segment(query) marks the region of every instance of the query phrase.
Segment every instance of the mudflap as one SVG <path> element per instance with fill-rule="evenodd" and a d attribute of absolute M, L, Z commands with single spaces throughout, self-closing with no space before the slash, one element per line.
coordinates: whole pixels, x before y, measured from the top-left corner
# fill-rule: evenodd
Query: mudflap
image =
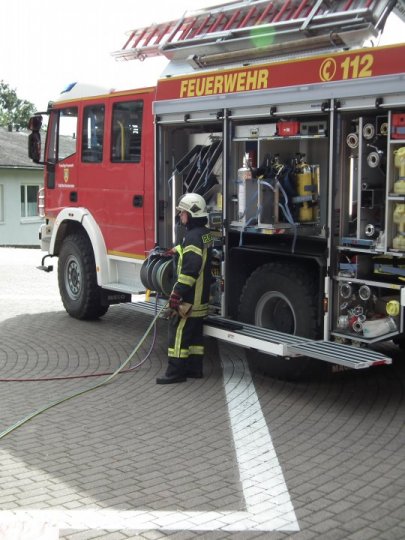
<path fill-rule="evenodd" d="M 115 304 L 126 303 L 131 302 L 132 297 L 131 294 L 122 292 L 105 289 L 101 289 L 101 304 L 105 306 Z"/>

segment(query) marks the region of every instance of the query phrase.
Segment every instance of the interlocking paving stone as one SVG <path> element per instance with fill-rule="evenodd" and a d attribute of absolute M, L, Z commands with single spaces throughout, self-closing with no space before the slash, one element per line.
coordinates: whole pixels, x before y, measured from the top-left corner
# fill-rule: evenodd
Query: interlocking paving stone
<path fill-rule="evenodd" d="M 358 539 L 399 540 L 405 537 L 404 509 L 405 461 L 404 429 L 405 405 L 405 366 L 397 360 L 393 366 L 359 373 L 349 372 L 297 383 L 274 380 L 253 372 L 255 389 L 301 530 L 294 532 L 157 530 L 88 528 L 74 513 L 86 510 L 119 512 L 145 511 L 143 524 L 149 523 L 154 512 L 157 528 L 162 522 L 162 512 L 171 512 L 168 527 L 184 512 L 178 526 L 190 524 L 186 512 L 196 512 L 193 523 L 216 527 L 227 525 L 250 526 L 253 518 L 246 515 L 246 506 L 226 404 L 219 349 L 213 340 L 207 341 L 206 378 L 167 388 L 156 387 L 153 379 L 166 368 L 166 322 L 159 321 L 156 346 L 151 357 L 137 370 L 120 376 L 106 386 L 47 411 L 0 441 L 0 511 L 61 510 L 66 522 L 83 523 L 83 530 L 62 529 L 59 536 L 64 539 L 183 539 L 200 537 L 212 540 L 231 538 L 237 540 L 294 538 L 301 540 L 316 538 L 335 540 Z M 60 377 L 116 370 L 149 324 L 149 319 L 125 306 L 113 306 L 101 321 L 83 323 L 66 316 L 58 296 L 56 274 L 45 274 L 35 270 L 41 255 L 38 250 L 0 248 L 0 378 Z M 95 378 L 57 381 L 0 383 L 0 431 L 42 405 L 94 383 Z M 239 370 L 246 352 L 229 346 L 227 355 Z M 256 512 L 264 508 L 254 482 L 248 495 Z M 267 477 L 266 466 L 257 463 L 250 472 Z M 280 525 L 285 512 L 282 488 L 279 498 Z M 255 524 L 277 523 L 258 513 Z M 139 361 L 150 348 L 146 342 L 133 362 Z M 247 438 L 243 452 L 260 447 Z M 240 419 L 248 412 L 242 407 Z M 226 512 L 234 512 L 233 522 Z"/>

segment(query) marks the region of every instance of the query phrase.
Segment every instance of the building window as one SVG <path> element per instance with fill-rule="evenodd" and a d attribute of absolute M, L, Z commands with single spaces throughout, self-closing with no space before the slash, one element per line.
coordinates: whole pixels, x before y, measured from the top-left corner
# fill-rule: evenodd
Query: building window
<path fill-rule="evenodd" d="M 83 116 L 82 147 L 82 161 L 96 163 L 102 161 L 103 157 L 104 122 L 104 105 L 93 105 L 85 108 Z"/>
<path fill-rule="evenodd" d="M 23 184 L 25 185 L 21 185 L 21 218 L 29 218 L 38 217 L 37 199 L 40 186 L 38 185 L 27 185 Z"/>
<path fill-rule="evenodd" d="M 137 163 L 141 161 L 141 141 L 142 123 L 143 101 L 132 101 L 128 102 L 119 102 L 114 104 L 113 108 L 112 125 L 111 148 L 111 162 L 122 162 Z"/>

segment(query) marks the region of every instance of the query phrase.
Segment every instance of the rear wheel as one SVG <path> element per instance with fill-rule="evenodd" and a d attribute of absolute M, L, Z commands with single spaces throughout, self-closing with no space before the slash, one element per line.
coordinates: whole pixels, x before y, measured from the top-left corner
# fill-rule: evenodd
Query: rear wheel
<path fill-rule="evenodd" d="M 69 236 L 64 240 L 59 254 L 58 273 L 58 278 L 59 288 L 63 304 L 67 312 L 73 317 L 79 319 L 97 319 L 107 312 L 109 306 L 101 303 L 101 289 L 97 284 L 97 280 L 93 250 L 89 240 L 85 234 L 80 233 L 76 233 Z"/>
<path fill-rule="evenodd" d="M 310 275 L 299 271 L 297 267 L 291 264 L 270 263 L 260 267 L 254 271 L 246 283 L 241 295 L 239 311 L 239 319 L 244 322 L 284 333 L 315 339 L 318 332 L 315 282 Z M 281 357 L 276 357 L 251 350 L 248 355 L 255 366 L 269 375 L 286 379 L 295 379 L 308 372 L 314 365 L 315 361 L 302 357 L 288 359 Z"/>

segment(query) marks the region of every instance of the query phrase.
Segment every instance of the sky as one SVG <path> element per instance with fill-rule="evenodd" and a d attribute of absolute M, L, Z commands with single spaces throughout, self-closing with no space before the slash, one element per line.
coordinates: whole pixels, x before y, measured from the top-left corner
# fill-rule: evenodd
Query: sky
<path fill-rule="evenodd" d="M 161 58 L 141 61 L 129 61 L 119 62 L 112 57 L 111 53 L 123 47 L 129 30 L 149 24 L 178 18 L 186 11 L 229 1 L 207 0 L 73 0 L 66 1 L 56 0 L 7 0 L 7 9 L 3 9 L 0 37 L 0 79 L 16 90 L 18 97 L 33 102 L 38 110 L 45 110 L 49 100 L 55 98 L 69 83 L 77 81 L 94 84 L 106 88 L 124 89 L 154 84 L 166 61 Z M 391 16 L 381 44 L 404 41 L 403 34 L 405 23 L 400 22 L 395 16 Z"/>

